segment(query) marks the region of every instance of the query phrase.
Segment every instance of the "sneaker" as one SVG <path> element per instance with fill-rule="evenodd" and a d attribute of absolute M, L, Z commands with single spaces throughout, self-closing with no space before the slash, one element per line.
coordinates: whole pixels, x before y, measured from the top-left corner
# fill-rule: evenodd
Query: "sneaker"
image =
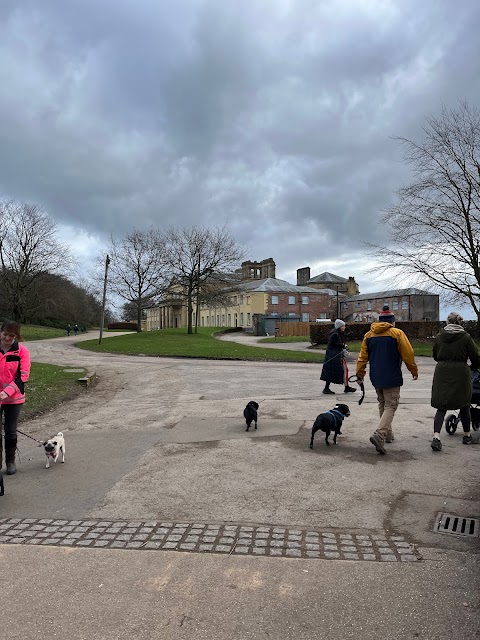
<path fill-rule="evenodd" d="M 436 437 L 435 436 L 432 440 L 431 445 L 432 450 L 435 451 L 441 451 L 442 449 L 442 444 L 440 439 Z"/>
<path fill-rule="evenodd" d="M 324 389 L 323 392 L 323 394 L 333 394 L 333 395 L 336 393 L 329 389 Z"/>
<path fill-rule="evenodd" d="M 386 451 L 383 445 L 383 441 L 381 437 L 376 433 L 374 433 L 370 438 L 370 442 L 374 445 L 378 453 L 382 454 L 386 454 Z"/>
<path fill-rule="evenodd" d="M 351 386 L 346 386 L 344 390 L 344 393 L 349 393 L 356 392 L 356 388 L 350 387 Z"/>
<path fill-rule="evenodd" d="M 471 435 L 464 435 L 463 438 L 462 443 L 466 445 L 472 444 L 473 440 Z"/>

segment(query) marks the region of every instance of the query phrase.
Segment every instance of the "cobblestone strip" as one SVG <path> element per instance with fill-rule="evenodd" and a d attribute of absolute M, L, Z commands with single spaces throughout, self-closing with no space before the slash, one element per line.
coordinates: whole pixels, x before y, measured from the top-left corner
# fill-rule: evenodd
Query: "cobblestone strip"
<path fill-rule="evenodd" d="M 181 523 L 150 521 L 63 520 L 59 519 L 3 518 L 0 522 L 0 543 L 66 546 L 97 548 L 157 549 L 190 552 L 203 552 L 244 555 L 388 562 L 414 562 L 422 559 L 413 546 L 401 536 L 382 534 L 331 533 L 314 530 L 268 526 L 252 526 L 198 523 Z"/>

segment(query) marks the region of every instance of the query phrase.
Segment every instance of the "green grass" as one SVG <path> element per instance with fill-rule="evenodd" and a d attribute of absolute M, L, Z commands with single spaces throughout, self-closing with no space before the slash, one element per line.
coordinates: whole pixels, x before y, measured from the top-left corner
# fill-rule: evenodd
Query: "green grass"
<path fill-rule="evenodd" d="M 57 328 L 47 327 L 32 325 L 21 325 L 21 333 L 25 341 L 39 340 L 64 336 L 66 335 L 66 331 L 62 329 Z"/>
<path fill-rule="evenodd" d="M 63 370 L 68 367 L 39 363 L 32 363 L 29 381 L 25 384 L 26 401 L 24 406 L 20 415 L 22 420 L 27 420 L 35 416 L 50 410 L 62 402 L 74 398 L 85 391 L 76 380 L 86 374 L 86 370 L 82 373 L 78 372 L 74 373 L 68 373 Z"/>
<path fill-rule="evenodd" d="M 272 337 L 260 339 L 258 342 L 261 343 L 285 343 L 306 342 L 310 342 L 310 336 L 283 336 L 281 337 Z"/>
<path fill-rule="evenodd" d="M 202 327 L 198 329 L 198 333 L 188 335 L 186 328 L 178 329 L 169 329 L 107 338 L 99 345 L 97 340 L 92 340 L 79 343 L 75 346 L 88 350 L 107 353 L 109 352 L 136 355 L 203 358 L 214 359 L 228 359 L 262 361 L 323 362 L 323 355 L 317 352 L 299 352 L 276 349 L 263 349 L 259 347 L 251 347 L 214 338 L 213 334 L 222 331 L 219 329 Z"/>

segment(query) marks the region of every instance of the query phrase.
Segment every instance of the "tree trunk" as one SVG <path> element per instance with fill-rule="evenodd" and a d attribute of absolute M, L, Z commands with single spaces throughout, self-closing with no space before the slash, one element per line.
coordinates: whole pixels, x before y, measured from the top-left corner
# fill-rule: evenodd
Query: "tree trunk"
<path fill-rule="evenodd" d="M 142 300 L 140 296 L 137 301 L 137 332 L 141 332 L 142 330 L 142 326 L 141 322 L 142 318 L 142 305 L 141 307 Z"/>

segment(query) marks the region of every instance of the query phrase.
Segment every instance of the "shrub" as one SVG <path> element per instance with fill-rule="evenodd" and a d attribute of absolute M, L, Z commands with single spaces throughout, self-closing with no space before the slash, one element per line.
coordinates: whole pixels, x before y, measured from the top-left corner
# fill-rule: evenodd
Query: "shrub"
<path fill-rule="evenodd" d="M 396 322 L 395 326 L 405 332 L 409 339 L 426 339 L 434 337 L 439 331 L 442 325 L 441 321 L 407 321 L 403 322 Z M 327 344 L 329 334 L 334 325 L 332 324 L 317 323 L 310 325 L 310 340 L 312 345 Z M 353 341 L 362 340 L 364 336 L 370 329 L 371 323 L 347 323 L 345 331 L 345 341 Z"/>
<path fill-rule="evenodd" d="M 138 327 L 137 323 L 131 322 L 113 322 L 107 324 L 107 329 L 112 330 L 121 329 L 119 330 L 124 330 L 137 331 Z"/>

